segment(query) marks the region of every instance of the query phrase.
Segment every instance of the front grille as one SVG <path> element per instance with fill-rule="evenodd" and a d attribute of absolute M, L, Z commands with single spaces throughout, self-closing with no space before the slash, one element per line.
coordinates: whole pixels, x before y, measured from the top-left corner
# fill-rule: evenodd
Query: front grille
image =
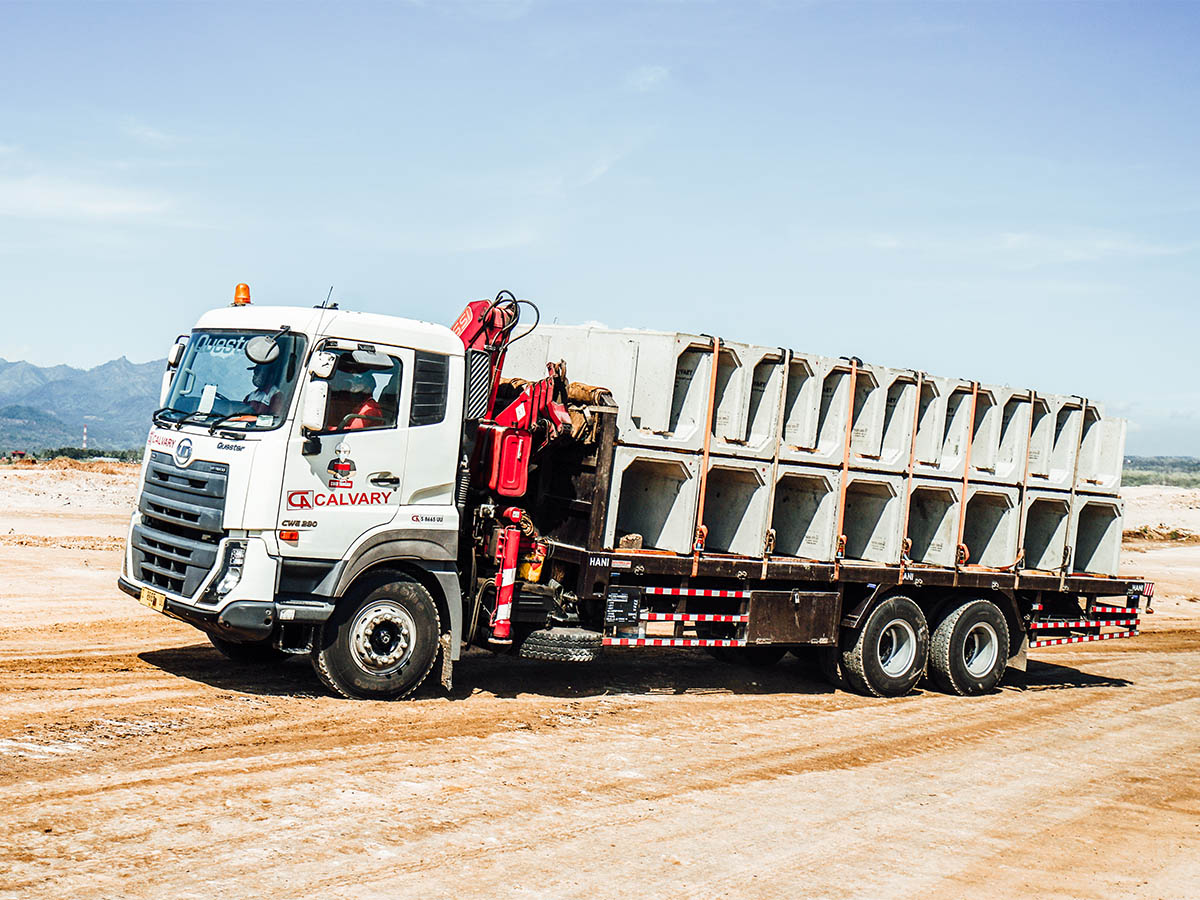
<path fill-rule="evenodd" d="M 155 451 L 151 455 L 139 503 L 141 521 L 132 532 L 132 552 L 134 571 L 143 583 L 183 596 L 192 597 L 216 563 L 218 542 L 226 535 L 222 526 L 228 478 L 228 465 L 198 460 L 185 469 L 175 465 L 171 456 Z"/>

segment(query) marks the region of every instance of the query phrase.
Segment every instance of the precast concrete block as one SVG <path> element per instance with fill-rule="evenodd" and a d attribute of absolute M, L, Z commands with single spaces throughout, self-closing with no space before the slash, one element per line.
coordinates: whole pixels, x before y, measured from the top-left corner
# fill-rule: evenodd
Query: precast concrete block
<path fill-rule="evenodd" d="M 1072 556 L 1071 571 L 1092 574 L 1115 576 L 1119 570 L 1123 520 L 1123 502 L 1119 497 L 1095 496 L 1076 494 L 1071 526 L 1072 540 Z"/>
<path fill-rule="evenodd" d="M 1028 570 L 1048 572 L 1059 571 L 1066 562 L 1073 523 L 1070 492 L 1031 490 L 1025 491 L 1023 501 L 1023 531 L 1021 545 L 1024 552 L 1023 567 Z"/>
<path fill-rule="evenodd" d="M 704 493 L 703 524 L 706 530 L 705 551 L 712 553 L 724 553 L 758 557 L 764 553 L 771 488 L 770 479 L 772 463 L 757 460 L 711 457 Z"/>
<path fill-rule="evenodd" d="M 916 375 L 913 371 L 866 365 L 859 368 L 856 374 L 850 447 L 852 467 L 872 471 L 907 472 L 912 446 L 915 408 L 917 403 Z"/>
<path fill-rule="evenodd" d="M 1077 475 L 1076 489 L 1085 493 L 1106 494 L 1115 494 L 1120 490 L 1127 424 L 1124 419 L 1105 416 L 1099 406 L 1090 403 L 1084 408 Z"/>
<path fill-rule="evenodd" d="M 962 509 L 962 481 L 914 477 L 908 486 L 906 538 L 909 542 L 908 558 L 914 563 L 950 567 L 955 565 L 958 530 Z"/>
<path fill-rule="evenodd" d="M 967 443 L 971 427 L 971 383 L 960 379 L 926 375 L 922 378 L 914 450 L 914 474 L 924 477 L 961 478 L 965 464 Z"/>
<path fill-rule="evenodd" d="M 1021 490 L 1017 486 L 977 484 L 969 484 L 967 489 L 962 542 L 967 547 L 967 564 L 998 568 L 1010 566 L 1017 560 L 1019 539 Z"/>
<path fill-rule="evenodd" d="M 772 460 L 779 440 L 780 401 L 787 375 L 787 351 L 780 348 L 722 341 L 719 352 L 710 451 L 722 455 Z"/>
<path fill-rule="evenodd" d="M 1003 386 L 981 385 L 977 393 L 971 452 L 970 480 L 996 484 L 1023 485 L 1030 438 L 1030 426 L 1033 409 L 1031 391 Z"/>
<path fill-rule="evenodd" d="M 836 550 L 836 519 L 841 476 L 840 470 L 823 467 L 781 463 L 777 468 L 771 526 L 774 533 L 774 555 L 826 562 L 834 561 Z"/>
<path fill-rule="evenodd" d="M 1029 486 L 1038 489 L 1070 490 L 1075 473 L 1075 463 L 1080 440 L 1083 417 L 1083 400 L 1078 397 L 1048 394 L 1035 394 L 1032 404 L 1032 423 L 1028 457 L 1029 473 Z"/>
<path fill-rule="evenodd" d="M 903 476 L 886 473 L 850 470 L 846 474 L 845 507 L 841 530 L 846 539 L 844 558 L 848 561 L 858 560 L 884 564 L 898 564 L 901 554 L 902 506 L 905 481 Z"/>
<path fill-rule="evenodd" d="M 681 333 L 609 329 L 587 326 L 542 325 L 527 339 L 518 340 L 509 349 L 505 363 L 506 376 L 533 379 L 545 377 L 547 362 L 565 361 L 569 379 L 607 388 L 618 405 L 618 443 L 631 445 L 693 451 L 701 449 L 707 422 L 712 359 L 711 338 Z"/>
<path fill-rule="evenodd" d="M 792 351 L 787 367 L 780 451 L 780 461 L 799 464 L 840 465 L 843 460 L 847 421 L 850 408 L 850 363 L 846 360 L 804 354 Z"/>
<path fill-rule="evenodd" d="M 622 538 L 640 535 L 640 547 L 684 553 L 691 552 L 695 533 L 698 496 L 700 456 L 674 451 L 622 446 L 615 449 L 605 544 L 613 549 Z"/>

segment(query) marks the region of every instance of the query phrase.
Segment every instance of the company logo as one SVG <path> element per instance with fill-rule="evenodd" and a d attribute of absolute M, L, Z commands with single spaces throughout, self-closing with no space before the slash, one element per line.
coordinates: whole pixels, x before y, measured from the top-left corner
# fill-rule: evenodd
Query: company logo
<path fill-rule="evenodd" d="M 193 456 L 193 447 L 191 439 L 185 438 L 176 445 L 173 452 L 173 457 L 177 466 L 182 467 L 186 467 L 191 463 Z"/>
<path fill-rule="evenodd" d="M 338 493 L 317 492 L 310 490 L 288 491 L 287 498 L 287 508 L 293 510 L 306 510 L 325 507 L 387 505 L 392 494 L 384 491 L 368 492 Z"/>
<path fill-rule="evenodd" d="M 172 448 L 175 444 L 176 440 L 174 436 L 161 434 L 155 431 L 151 431 L 148 437 L 148 445 L 152 447 Z"/>

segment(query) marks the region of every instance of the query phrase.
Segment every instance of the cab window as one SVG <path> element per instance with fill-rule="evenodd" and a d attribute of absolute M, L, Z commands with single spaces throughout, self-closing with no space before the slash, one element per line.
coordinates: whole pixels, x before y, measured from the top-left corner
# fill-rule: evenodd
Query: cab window
<path fill-rule="evenodd" d="M 350 351 L 340 351 L 334 370 L 330 377 L 325 432 L 341 432 L 393 428 L 397 425 L 402 374 L 402 362 L 394 357 L 378 353 L 366 354 Z"/>

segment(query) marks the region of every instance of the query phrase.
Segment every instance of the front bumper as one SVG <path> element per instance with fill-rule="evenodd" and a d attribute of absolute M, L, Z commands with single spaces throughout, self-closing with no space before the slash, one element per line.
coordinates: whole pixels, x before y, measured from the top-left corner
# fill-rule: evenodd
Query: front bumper
<path fill-rule="evenodd" d="M 275 600 L 235 600 L 216 610 L 198 607 L 166 594 L 163 613 L 212 634 L 237 642 L 256 642 L 270 639 L 277 625 L 291 624 L 314 625 L 323 623 L 333 614 L 334 604 L 320 601 L 282 598 Z M 129 596 L 140 599 L 141 587 L 122 576 L 118 578 L 118 587 Z"/>

